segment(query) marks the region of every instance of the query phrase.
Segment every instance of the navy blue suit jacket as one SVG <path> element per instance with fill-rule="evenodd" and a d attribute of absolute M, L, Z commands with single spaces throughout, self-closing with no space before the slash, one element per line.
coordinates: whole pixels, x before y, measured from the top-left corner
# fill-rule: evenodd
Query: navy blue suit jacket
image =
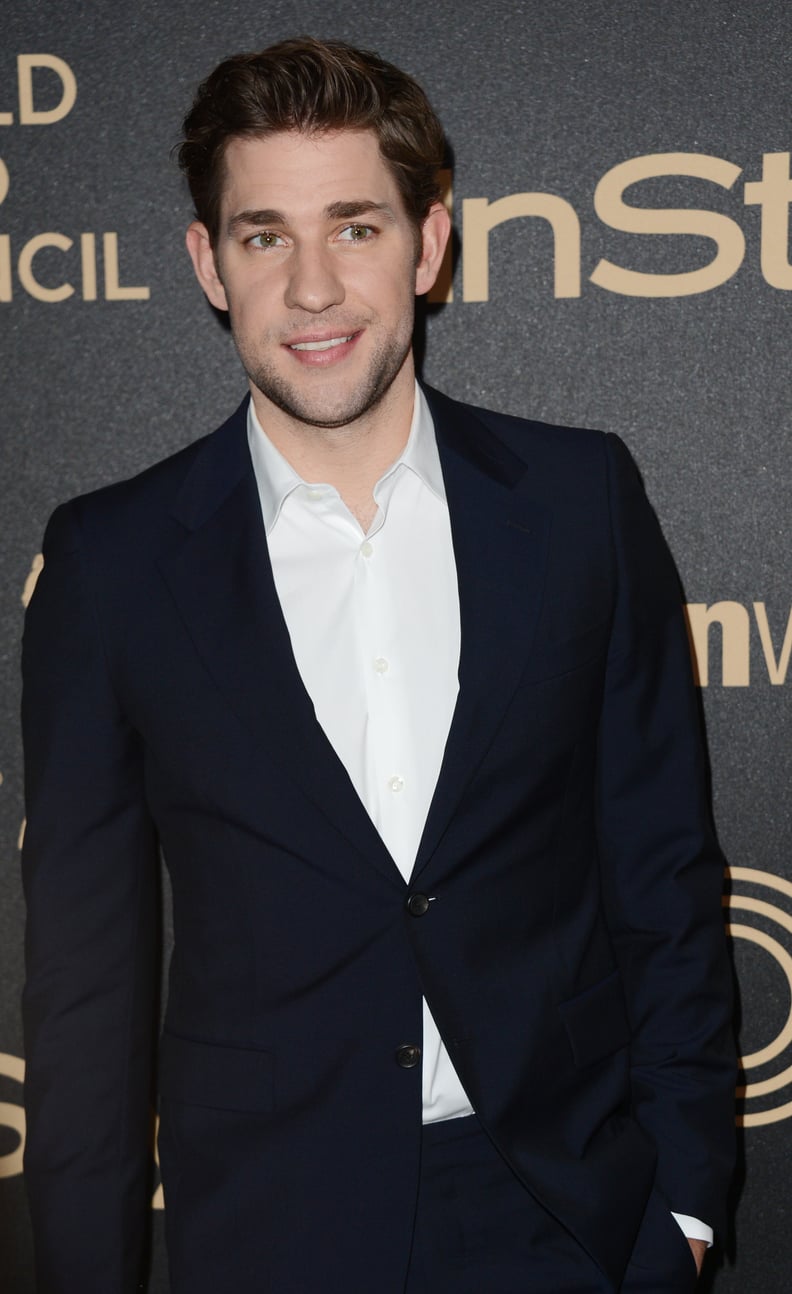
<path fill-rule="evenodd" d="M 396 1062 L 399 1047 L 420 1042 L 423 993 L 483 1126 L 531 1192 L 571 1231 L 617 1288 L 652 1188 L 674 1209 L 722 1226 L 732 1151 L 733 1058 L 729 1022 L 729 978 L 720 908 L 722 860 L 711 832 L 698 721 L 678 581 L 630 457 L 617 438 L 507 418 L 430 393 L 449 505 L 461 603 L 460 694 L 411 883 L 406 886 L 317 722 L 297 670 L 275 590 L 246 440 L 245 405 L 217 432 L 136 478 L 58 509 L 48 529 L 44 566 L 27 618 L 24 659 L 28 824 L 25 846 L 29 973 L 25 997 L 29 1128 L 26 1163 L 41 1286 L 49 1294 L 129 1294 L 137 1285 L 145 1208 L 156 962 L 158 842 L 172 878 L 175 938 L 159 1072 L 166 1224 L 174 1292 L 399 1294 L 403 1287 L 416 1199 L 422 1071 Z M 406 904 L 413 891 L 435 900 L 417 917 Z"/>

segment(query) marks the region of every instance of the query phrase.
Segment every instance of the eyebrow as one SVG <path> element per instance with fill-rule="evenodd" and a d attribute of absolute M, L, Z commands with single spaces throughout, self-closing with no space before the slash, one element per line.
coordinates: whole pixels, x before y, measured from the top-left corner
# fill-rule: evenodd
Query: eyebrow
<path fill-rule="evenodd" d="M 324 208 L 323 217 L 330 220 L 359 218 L 374 213 L 382 214 L 389 222 L 395 222 L 396 218 L 393 208 L 388 204 L 361 199 L 335 202 Z M 279 210 L 269 208 L 244 210 L 231 217 L 227 227 L 229 235 L 233 235 L 237 230 L 252 227 L 283 227 L 289 223 L 286 217 Z"/>
<path fill-rule="evenodd" d="M 325 216 L 331 219 L 352 219 L 372 213 L 384 214 L 391 222 L 396 219 L 393 209 L 389 204 L 363 200 L 340 202 L 331 204 L 325 208 Z"/>

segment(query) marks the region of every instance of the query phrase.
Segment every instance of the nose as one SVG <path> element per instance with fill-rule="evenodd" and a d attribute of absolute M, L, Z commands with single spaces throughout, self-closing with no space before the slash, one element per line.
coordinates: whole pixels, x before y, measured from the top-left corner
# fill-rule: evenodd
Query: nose
<path fill-rule="evenodd" d="M 317 314 L 344 301 L 345 293 L 338 266 L 331 249 L 326 246 L 301 245 L 295 247 L 289 260 L 289 270 L 284 299 L 287 307 L 301 309 Z"/>

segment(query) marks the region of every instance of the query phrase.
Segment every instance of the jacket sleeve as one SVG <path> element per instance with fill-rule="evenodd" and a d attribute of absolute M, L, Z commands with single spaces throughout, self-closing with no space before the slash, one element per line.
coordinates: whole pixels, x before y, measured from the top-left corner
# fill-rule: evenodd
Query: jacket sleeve
<path fill-rule="evenodd" d="M 23 879 L 28 908 L 26 939 L 27 980 L 24 995 L 27 1133 L 25 1175 L 33 1223 L 38 1289 L 50 1294 L 128 1294 L 138 1289 L 148 1206 L 152 1093 L 152 1046 L 159 961 L 157 841 L 146 807 L 140 742 L 119 708 L 105 660 L 75 504 L 55 512 L 44 539 L 45 564 L 27 614 L 23 648 L 23 715 L 27 821 L 23 852 Z"/>
<path fill-rule="evenodd" d="M 631 1072 L 633 1115 L 652 1138 L 658 1154 L 657 1187 L 673 1211 L 699 1218 L 722 1235 L 734 1150 L 734 1094 L 736 1071 L 731 1019 L 731 977 L 722 912 L 724 865 L 711 825 L 707 772 L 679 585 L 669 554 L 629 453 L 615 436 L 606 436 L 612 527 L 618 590 L 603 702 L 600 735 L 599 833 L 603 890 L 609 927 L 624 986 L 632 1033 Z"/>

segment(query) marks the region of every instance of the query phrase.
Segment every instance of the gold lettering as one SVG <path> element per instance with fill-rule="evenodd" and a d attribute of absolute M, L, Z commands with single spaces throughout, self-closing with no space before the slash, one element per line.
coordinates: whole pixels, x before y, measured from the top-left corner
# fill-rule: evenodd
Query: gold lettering
<path fill-rule="evenodd" d="M 721 626 L 722 669 L 722 684 L 726 687 L 739 687 L 748 686 L 750 682 L 750 624 L 747 610 L 741 603 L 730 601 L 721 601 L 709 607 L 705 604 L 688 604 L 686 609 L 696 682 L 701 688 L 709 685 L 709 629 L 714 623 Z"/>
<path fill-rule="evenodd" d="M 49 125 L 61 120 L 71 111 L 76 100 L 77 92 L 77 83 L 74 74 L 68 64 L 57 56 L 48 54 L 30 54 L 17 56 L 19 97 L 20 123 L 24 125 Z M 38 111 L 34 108 L 33 95 L 33 68 L 46 68 L 55 73 L 61 81 L 62 93 L 60 102 L 52 109 Z"/>
<path fill-rule="evenodd" d="M 82 290 L 83 301 L 97 301 L 97 283 L 96 246 L 95 233 L 82 233 L 81 238 Z"/>
<path fill-rule="evenodd" d="M 12 282 L 10 236 L 4 233 L 0 238 L 0 303 L 11 302 L 13 293 Z"/>
<path fill-rule="evenodd" d="M 752 603 L 759 632 L 770 681 L 774 685 L 783 685 L 786 679 L 792 648 L 792 608 L 788 618 L 783 643 L 778 660 L 776 659 L 773 641 L 769 625 L 765 603 L 759 601 Z"/>
<path fill-rule="evenodd" d="M 8 193 L 10 181 L 8 171 L 6 166 L 2 159 L 0 159 L 0 204 L 4 201 Z"/>
<path fill-rule="evenodd" d="M 19 1104 L 13 1104 L 6 1102 L 0 1102 L 0 1126 L 10 1127 L 18 1136 L 18 1144 L 13 1151 L 0 1156 L 0 1179 L 20 1175 L 23 1170 L 23 1159 L 26 1129 L 24 1108 Z M 0 1074 L 22 1084 L 24 1080 L 24 1062 L 16 1056 L 0 1052 Z"/>
<path fill-rule="evenodd" d="M 759 205 L 761 209 L 761 244 L 760 261 L 763 276 L 768 284 L 779 289 L 792 289 L 792 269 L 788 257 L 789 227 L 789 205 L 792 198 L 792 178 L 790 174 L 790 153 L 764 153 L 762 181 L 746 183 L 744 191 L 746 205 Z"/>
<path fill-rule="evenodd" d="M 150 296 L 150 289 L 145 286 L 134 287 L 130 286 L 121 287 L 119 281 L 118 236 L 116 232 L 108 232 L 103 235 L 104 268 L 105 286 L 105 299 L 110 300 L 148 300 Z"/>
<path fill-rule="evenodd" d="M 485 198 L 463 199 L 463 300 L 467 302 L 489 301 L 489 234 L 497 225 L 513 219 L 529 216 L 544 219 L 551 225 L 554 239 L 554 294 L 556 298 L 580 297 L 580 224 L 575 210 L 566 200 L 551 194 L 532 192 L 507 195 L 491 203 Z"/>
<path fill-rule="evenodd" d="M 151 1203 L 151 1208 L 155 1210 L 161 1210 L 165 1207 L 163 1186 L 161 1180 L 154 1191 Z M 153 1139 L 153 1155 L 156 1168 L 159 1169 L 160 1165 L 158 1146 L 158 1138 L 160 1122 L 159 1115 L 156 1115 L 154 1120 Z"/>
<path fill-rule="evenodd" d="M 37 553 L 34 557 L 32 561 L 30 570 L 26 578 L 21 597 L 22 604 L 26 609 L 29 604 L 39 576 L 44 564 L 43 553 Z"/>
<path fill-rule="evenodd" d="M 73 295 L 75 289 L 72 285 L 65 283 L 55 288 L 47 288 L 40 284 L 33 274 L 32 263 L 35 256 L 42 248 L 51 246 L 66 253 L 73 245 L 72 240 L 61 234 L 54 232 L 47 232 L 34 237 L 24 246 L 19 256 L 18 273 L 20 281 L 28 293 L 36 299 L 47 302 L 59 302 Z"/>
<path fill-rule="evenodd" d="M 626 232 L 641 234 L 699 235 L 714 241 L 718 250 L 710 264 L 696 270 L 670 274 L 654 274 L 627 270 L 605 259 L 600 260 L 590 277 L 592 282 L 605 290 L 628 296 L 655 297 L 685 296 L 709 291 L 723 284 L 737 272 L 745 255 L 745 240 L 741 228 L 726 215 L 697 209 L 660 209 L 631 207 L 622 200 L 625 189 L 644 179 L 680 175 L 707 180 L 729 190 L 741 172 L 740 168 L 723 159 L 705 154 L 667 153 L 634 158 L 615 166 L 602 177 L 595 190 L 594 204 L 598 217 L 608 226 Z"/>

